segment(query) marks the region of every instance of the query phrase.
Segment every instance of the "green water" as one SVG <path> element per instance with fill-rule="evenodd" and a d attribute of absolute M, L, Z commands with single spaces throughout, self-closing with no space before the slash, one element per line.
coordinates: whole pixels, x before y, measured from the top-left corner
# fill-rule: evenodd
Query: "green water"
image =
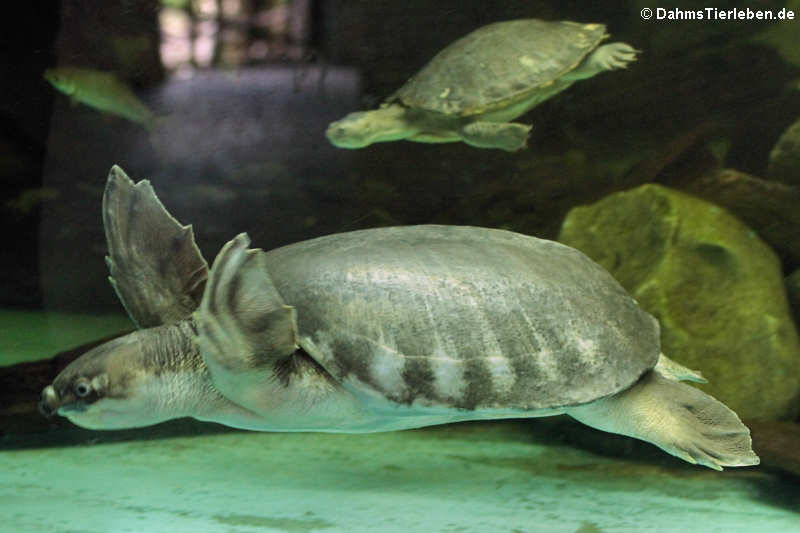
<path fill-rule="evenodd" d="M 2 327 L 0 334 L 0 365 L 7 365 L 47 358 L 57 353 L 112 334 L 132 329 L 133 325 L 126 315 L 94 315 L 34 312 L 10 310 L 0 310 L 0 323 Z"/>

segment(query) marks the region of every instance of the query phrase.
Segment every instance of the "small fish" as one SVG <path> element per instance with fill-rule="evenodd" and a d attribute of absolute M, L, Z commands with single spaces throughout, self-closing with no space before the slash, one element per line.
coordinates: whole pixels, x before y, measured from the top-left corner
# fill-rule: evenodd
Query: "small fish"
<path fill-rule="evenodd" d="M 113 73 L 77 67 L 59 67 L 47 69 L 42 76 L 59 91 L 71 97 L 73 100 L 98 110 L 120 116 L 151 130 L 155 126 L 156 116 L 133 92 L 130 88 Z"/>

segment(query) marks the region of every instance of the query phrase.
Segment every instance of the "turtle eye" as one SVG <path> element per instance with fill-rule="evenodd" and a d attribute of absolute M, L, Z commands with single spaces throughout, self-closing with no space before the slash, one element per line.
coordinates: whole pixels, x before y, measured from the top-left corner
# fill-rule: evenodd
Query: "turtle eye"
<path fill-rule="evenodd" d="M 77 397 L 82 398 L 88 396 L 91 391 L 91 385 L 86 381 L 81 380 L 74 385 L 74 392 Z"/>

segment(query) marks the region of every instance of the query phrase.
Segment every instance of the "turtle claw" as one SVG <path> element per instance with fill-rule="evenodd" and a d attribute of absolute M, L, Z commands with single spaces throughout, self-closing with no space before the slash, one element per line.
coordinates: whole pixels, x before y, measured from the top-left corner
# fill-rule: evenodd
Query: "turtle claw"
<path fill-rule="evenodd" d="M 571 81 L 575 81 L 585 79 L 593 76 L 601 72 L 627 68 L 628 65 L 637 59 L 637 54 L 642 52 L 625 43 L 617 42 L 604 45 L 598 48 L 587 57 L 582 64 L 573 71 L 564 75 L 564 79 Z"/>
<path fill-rule="evenodd" d="M 628 64 L 636 60 L 637 56 L 640 51 L 625 43 L 612 43 L 599 48 L 595 53 L 595 64 L 602 70 L 612 70 L 616 69 L 627 68 Z"/>

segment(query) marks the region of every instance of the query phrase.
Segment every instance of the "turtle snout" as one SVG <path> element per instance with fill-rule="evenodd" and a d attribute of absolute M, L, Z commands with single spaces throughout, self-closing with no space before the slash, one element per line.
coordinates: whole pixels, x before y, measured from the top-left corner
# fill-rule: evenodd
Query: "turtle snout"
<path fill-rule="evenodd" d="M 58 395 L 52 385 L 49 385 L 42 391 L 41 398 L 38 405 L 39 412 L 46 417 L 50 418 L 55 415 L 59 407 L 59 400 Z"/>
<path fill-rule="evenodd" d="M 336 140 L 341 139 L 347 135 L 347 129 L 337 123 L 332 123 L 328 128 L 326 132 L 327 137 L 331 140 Z"/>

